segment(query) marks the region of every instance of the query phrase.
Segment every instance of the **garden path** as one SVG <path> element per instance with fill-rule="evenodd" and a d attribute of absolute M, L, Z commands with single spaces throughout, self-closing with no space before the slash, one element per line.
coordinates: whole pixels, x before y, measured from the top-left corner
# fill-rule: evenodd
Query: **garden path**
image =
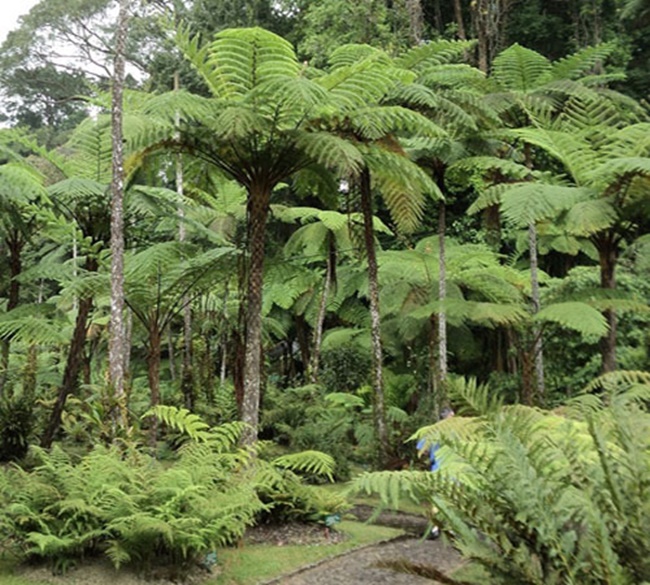
<path fill-rule="evenodd" d="M 427 523 L 422 517 L 403 513 L 384 512 L 374 521 L 379 524 L 404 528 L 409 535 L 386 542 L 361 548 L 301 569 L 291 574 L 269 581 L 265 585 L 426 585 L 444 582 L 444 577 L 462 564 L 462 558 L 456 550 L 442 540 L 426 540 L 420 537 L 426 531 Z M 371 512 L 371 508 L 357 507 L 354 511 L 355 515 L 364 520 Z"/>

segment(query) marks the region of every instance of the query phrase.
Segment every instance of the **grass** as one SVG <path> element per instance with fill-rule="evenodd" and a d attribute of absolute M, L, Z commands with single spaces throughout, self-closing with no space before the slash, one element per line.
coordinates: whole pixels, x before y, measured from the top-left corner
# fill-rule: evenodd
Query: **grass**
<path fill-rule="evenodd" d="M 280 547 L 275 546 L 253 545 L 238 549 L 225 549 L 219 552 L 219 563 L 223 571 L 216 579 L 208 581 L 208 585 L 253 585 L 262 581 L 269 580 L 320 560 L 335 556 L 360 546 L 370 544 L 399 536 L 403 532 L 395 529 L 349 521 L 344 521 L 339 526 L 339 530 L 345 533 L 348 537 L 346 541 L 337 544 L 304 546 L 293 545 Z"/>

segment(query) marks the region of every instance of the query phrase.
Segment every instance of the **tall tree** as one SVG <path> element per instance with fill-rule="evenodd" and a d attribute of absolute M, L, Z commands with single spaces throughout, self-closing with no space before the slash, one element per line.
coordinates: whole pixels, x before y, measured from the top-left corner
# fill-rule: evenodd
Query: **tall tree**
<path fill-rule="evenodd" d="M 113 391 L 116 404 L 112 415 L 117 428 L 126 426 L 125 414 L 126 410 L 125 377 L 126 346 L 126 335 L 124 320 L 124 189 L 123 100 L 125 77 L 125 56 L 131 0 L 120 0 L 115 39 L 114 67 L 112 77 L 111 104 L 112 144 L 111 218 L 111 299 L 109 353 L 109 382 Z"/>

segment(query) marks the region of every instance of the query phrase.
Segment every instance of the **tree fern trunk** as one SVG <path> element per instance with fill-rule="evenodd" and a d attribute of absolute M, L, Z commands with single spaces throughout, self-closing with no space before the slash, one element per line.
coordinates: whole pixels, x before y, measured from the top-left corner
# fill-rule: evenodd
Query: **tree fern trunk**
<path fill-rule="evenodd" d="M 434 0 L 433 4 L 434 24 L 436 32 L 440 35 L 442 35 L 444 31 L 444 27 L 441 8 L 440 4 L 440 0 Z"/>
<path fill-rule="evenodd" d="M 532 311 L 533 315 L 537 314 L 540 309 L 540 298 L 538 268 L 537 239 L 536 227 L 534 223 L 530 223 L 528 227 L 529 250 L 530 258 L 531 282 L 531 291 Z M 544 367 L 543 356 L 543 347 L 541 329 L 535 324 L 532 329 L 533 333 L 532 351 L 535 371 L 537 398 L 543 399 L 545 392 Z"/>
<path fill-rule="evenodd" d="M 486 15 L 487 9 L 485 0 L 474 0 L 471 4 L 473 26 L 477 40 L 478 62 L 478 67 L 483 73 L 487 74 L 489 69 L 489 42 L 486 19 Z"/>
<path fill-rule="evenodd" d="M 598 244 L 601 284 L 602 289 L 613 290 L 616 288 L 616 277 L 615 272 L 617 260 L 617 247 L 613 240 L 611 235 L 608 234 L 600 239 Z M 611 309 L 604 310 L 604 315 L 609 327 L 608 333 L 600 340 L 601 360 L 601 367 L 602 373 L 608 373 L 616 370 L 616 350 L 617 328 L 617 318 L 615 310 Z"/>
<path fill-rule="evenodd" d="M 152 408 L 157 406 L 161 403 L 160 390 L 160 372 L 162 337 L 158 322 L 153 318 L 149 325 L 148 340 L 147 365 L 147 372 L 150 391 L 150 405 Z M 149 440 L 152 452 L 155 452 L 158 430 L 158 420 L 156 416 L 152 416 L 150 422 Z"/>
<path fill-rule="evenodd" d="M 109 378 L 116 405 L 113 410 L 112 417 L 115 429 L 126 427 L 126 400 L 124 379 L 125 356 L 126 352 L 124 318 L 124 220 L 123 209 L 124 187 L 123 115 L 123 96 L 125 77 L 125 53 L 128 25 L 130 0 L 120 0 L 115 43 L 114 69 L 112 83 L 112 105 L 111 110 L 112 132 L 112 172 L 111 197 L 111 297 L 109 352 Z"/>
<path fill-rule="evenodd" d="M 424 29 L 422 5 L 420 0 L 407 0 L 407 8 L 409 16 L 409 26 L 411 39 L 414 45 L 419 45 L 422 41 L 423 27 Z"/>
<path fill-rule="evenodd" d="M 437 314 L 432 314 L 429 318 L 428 345 L 428 369 L 429 373 L 427 383 L 427 393 L 424 397 L 423 405 L 426 416 L 432 416 L 434 421 L 438 419 L 440 408 L 440 379 L 438 370 L 439 366 L 439 362 L 437 353 L 439 350 L 439 335 L 438 318 Z"/>
<path fill-rule="evenodd" d="M 463 40 L 467 39 L 464 21 L 461 0 L 454 0 L 453 4 L 454 8 L 454 17 L 456 22 L 457 28 L 457 34 L 459 39 Z"/>
<path fill-rule="evenodd" d="M 302 367 L 301 371 L 307 375 L 311 361 L 311 351 L 310 342 L 311 338 L 309 330 L 309 326 L 303 314 L 296 314 L 294 320 L 296 334 Z M 287 370 L 296 371 L 294 353 L 290 342 L 287 352 Z"/>
<path fill-rule="evenodd" d="M 182 300 L 183 306 L 183 345 L 181 371 L 181 389 L 184 399 L 184 405 L 188 410 L 193 411 L 195 398 L 194 393 L 193 356 L 192 327 L 192 315 L 191 304 L 189 295 L 185 295 Z M 184 195 L 184 172 L 182 154 L 178 153 L 176 156 L 176 191 L 181 201 Z M 186 238 L 186 233 L 184 219 L 184 212 L 181 205 L 178 209 L 179 225 L 179 242 L 184 242 Z M 180 88 L 180 76 L 177 70 L 174 75 L 174 88 L 177 92 Z M 176 123 L 178 127 L 180 124 L 180 116 L 177 114 Z"/>
<path fill-rule="evenodd" d="M 242 419 L 248 426 L 242 437 L 242 444 L 252 445 L 257 439 L 261 390 L 262 346 L 262 308 L 265 232 L 271 186 L 262 183 L 252 185 L 249 191 L 248 211 L 249 215 L 249 252 L 250 258 L 247 294 L 245 351 L 243 396 L 241 410 Z"/>
<path fill-rule="evenodd" d="M 310 367 L 310 382 L 315 384 L 318 380 L 320 355 L 321 351 L 323 329 L 326 313 L 328 297 L 331 285 L 335 259 L 335 249 L 334 238 L 330 231 L 328 235 L 328 249 L 325 279 L 321 296 L 317 318 L 314 330 L 314 337 L 311 362 Z"/>
<path fill-rule="evenodd" d="M 385 405 L 382 368 L 383 362 L 381 339 L 381 329 L 379 303 L 378 272 L 373 225 L 372 200 L 370 174 L 367 168 L 362 173 L 360 179 L 361 206 L 363 215 L 364 227 L 364 238 L 368 267 L 369 293 L 371 325 L 373 376 L 372 381 L 374 401 L 374 421 L 379 445 L 378 462 L 382 467 L 388 459 L 390 448 L 385 413 Z"/>
<path fill-rule="evenodd" d="M 78 387 L 78 378 L 82 363 L 84 346 L 87 334 L 87 324 L 93 302 L 92 298 L 84 298 L 79 302 L 73 335 L 68 352 L 62 383 L 45 431 L 41 439 L 41 446 L 45 448 L 50 447 L 60 426 L 62 413 L 68 396 L 76 391 Z"/>

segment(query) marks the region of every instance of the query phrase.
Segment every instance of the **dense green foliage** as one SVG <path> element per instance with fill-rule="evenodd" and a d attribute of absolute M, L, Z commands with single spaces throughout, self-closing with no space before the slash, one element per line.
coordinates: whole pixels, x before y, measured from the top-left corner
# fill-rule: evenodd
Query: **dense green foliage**
<path fill-rule="evenodd" d="M 406 468 L 416 457 L 408 438 L 419 428 L 430 443 L 440 442 L 447 462 L 440 474 L 365 475 L 357 484 L 392 496 L 402 489 L 438 508 L 466 555 L 497 583 L 627 583 L 647 581 L 648 460 L 647 373 L 650 369 L 650 213 L 649 10 L 638 0 L 521 1 L 517 0 L 318 0 L 199 0 L 121 1 L 130 11 L 127 55 L 131 68 L 122 104 L 105 91 L 114 84 L 115 0 L 41 0 L 5 41 L 0 59 L 0 88 L 7 127 L 0 129 L 0 462 L 0 527 L 3 545 L 27 557 L 45 557 L 61 569 L 87 555 L 106 554 L 114 564 L 168 562 L 185 570 L 218 546 L 231 544 L 254 522 L 319 521 L 346 505 L 305 483 L 349 478 L 355 465 Z M 125 222 L 116 240 L 124 243 L 124 296 L 126 392 L 117 391 L 107 370 L 113 283 L 119 280 L 110 243 L 118 230 L 109 190 L 117 174 L 111 112 L 123 112 Z M 443 407 L 470 405 L 464 416 L 430 427 Z M 476 378 L 478 385 L 454 381 L 457 374 Z"/>
<path fill-rule="evenodd" d="M 621 372 L 595 380 L 586 391 L 600 390 L 601 395 L 583 394 L 556 411 L 546 411 L 519 406 L 504 406 L 483 387 L 477 387 L 474 382 L 457 381 L 454 396 L 464 415 L 421 429 L 416 436 L 425 438 L 427 444 L 440 443 L 441 470 L 434 472 L 388 472 L 362 475 L 354 482 L 355 490 L 379 493 L 386 501 L 405 494 L 431 505 L 437 520 L 454 533 L 455 544 L 479 571 L 464 579 L 471 582 L 548 584 L 557 583 L 613 584 L 642 583 L 650 579 L 647 524 L 650 519 L 649 495 L 650 459 L 650 418 L 645 407 L 650 389 L 649 375 L 635 372 Z"/>
<path fill-rule="evenodd" d="M 331 476 L 334 464 L 328 456 L 313 451 L 287 455 L 254 465 L 250 452 L 235 448 L 242 426 L 237 423 L 211 428 L 186 410 L 159 406 L 158 416 L 189 438 L 170 461 L 158 461 L 136 448 L 98 447 L 80 457 L 71 456 L 56 445 L 50 453 L 37 448 L 31 455 L 28 467 L 11 466 L 0 474 L 2 511 L 0 521 L 4 549 L 23 557 L 49 559 L 56 571 L 64 571 L 87 556 L 106 555 L 116 567 L 133 562 L 147 573 L 155 564 L 176 566 L 181 573 L 218 547 L 231 543 L 242 536 L 245 529 L 257 521 L 286 519 L 322 521 L 327 514 L 341 511 L 344 502 L 334 496 L 327 498 L 304 485 L 300 473 L 315 477 Z"/>

